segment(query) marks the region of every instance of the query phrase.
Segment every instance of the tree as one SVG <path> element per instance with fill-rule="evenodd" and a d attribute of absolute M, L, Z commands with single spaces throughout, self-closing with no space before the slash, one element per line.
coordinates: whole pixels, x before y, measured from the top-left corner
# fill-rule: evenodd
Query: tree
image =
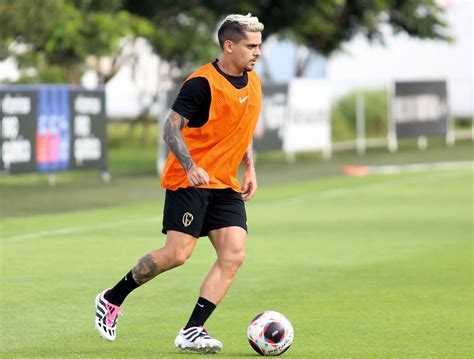
<path fill-rule="evenodd" d="M 244 13 L 250 12 L 258 17 L 265 24 L 264 39 L 273 34 L 277 34 L 282 38 L 288 38 L 310 49 L 297 65 L 296 75 L 301 77 L 314 51 L 325 57 L 340 49 L 343 43 L 360 33 L 373 41 L 384 42 L 381 28 L 383 24 L 390 25 L 395 32 L 404 32 L 414 37 L 452 41 L 447 34 L 447 24 L 443 18 L 443 9 L 433 0 L 255 0 L 251 1 L 243 0 L 238 2 L 230 0 L 174 1 L 162 1 L 158 7 L 153 0 L 140 1 L 127 0 L 124 7 L 131 12 L 150 19 L 158 30 L 152 40 L 157 52 L 180 67 L 189 67 L 208 60 L 211 54 L 219 53 L 215 37 L 216 23 L 222 16 L 233 12 Z"/>
<path fill-rule="evenodd" d="M 268 33 L 280 33 L 309 48 L 324 56 L 328 56 L 340 49 L 342 45 L 359 33 L 364 34 L 369 40 L 383 43 L 383 36 L 381 30 L 383 24 L 389 25 L 396 33 L 404 32 L 413 37 L 452 41 L 447 32 L 447 24 L 443 18 L 443 10 L 437 5 L 435 0 L 325 0 L 299 1 L 293 2 L 282 0 L 268 2 L 273 6 L 268 6 L 259 13 L 260 17 L 265 24 Z M 298 64 L 297 75 L 301 77 L 312 53 L 308 52 L 307 56 Z"/>
<path fill-rule="evenodd" d="M 226 14 L 235 12 L 244 13 L 250 12 L 259 17 L 265 25 L 264 39 L 273 34 L 283 38 L 289 38 L 310 50 L 300 61 L 296 74 L 302 76 L 313 52 L 326 56 L 341 48 L 342 44 L 361 32 L 374 41 L 383 41 L 381 26 L 386 23 L 396 32 L 404 32 L 414 37 L 445 40 L 450 41 L 442 10 L 435 0 L 245 0 L 238 1 L 232 0 L 108 0 L 0 0 L 0 21 L 2 25 L 0 39 L 0 58 L 14 55 L 22 69 L 35 68 L 38 75 L 28 80 L 45 81 L 51 76 L 63 82 L 77 82 L 87 56 L 110 56 L 112 65 L 110 71 L 102 76 L 104 83 L 117 71 L 123 58 L 121 38 L 142 36 L 148 39 L 158 54 L 176 69 L 181 69 L 181 74 L 219 54 L 219 49 L 216 40 L 216 23 Z"/>
<path fill-rule="evenodd" d="M 59 82 L 78 83 L 85 66 L 85 61 L 88 56 L 94 56 L 99 57 L 105 55 L 115 58 L 120 51 L 123 38 L 140 35 L 147 36 L 153 32 L 153 25 L 147 20 L 122 10 L 122 0 L 105 1 L 77 0 L 72 1 L 62 0 L 0 0 L 0 23 L 2 23 L 0 41 L 0 59 L 4 59 L 9 56 L 13 56 L 18 63 L 22 76 L 22 80 L 26 82 Z"/>

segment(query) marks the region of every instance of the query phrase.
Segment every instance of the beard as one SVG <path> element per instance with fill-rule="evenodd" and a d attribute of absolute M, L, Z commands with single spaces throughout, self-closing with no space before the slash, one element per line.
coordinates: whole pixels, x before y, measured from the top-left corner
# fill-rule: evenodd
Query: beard
<path fill-rule="evenodd" d="M 247 72 L 253 71 L 253 70 L 255 66 L 255 64 L 247 64 L 249 65 L 245 66 L 244 71 Z"/>

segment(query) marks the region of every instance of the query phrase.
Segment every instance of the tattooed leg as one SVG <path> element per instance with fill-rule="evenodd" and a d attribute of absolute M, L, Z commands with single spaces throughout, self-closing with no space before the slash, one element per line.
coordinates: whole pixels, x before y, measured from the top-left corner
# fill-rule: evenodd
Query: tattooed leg
<path fill-rule="evenodd" d="M 132 270 L 133 279 L 135 280 L 137 284 L 141 285 L 152 279 L 159 274 L 157 266 L 151 254 L 147 254 L 140 259 L 137 264 Z"/>
<path fill-rule="evenodd" d="M 159 274 L 181 265 L 191 256 L 198 239 L 187 234 L 171 230 L 168 230 L 165 246 L 159 249 L 154 250 L 143 256 L 132 270 L 133 278 L 137 284 L 142 285 L 155 277 Z"/>

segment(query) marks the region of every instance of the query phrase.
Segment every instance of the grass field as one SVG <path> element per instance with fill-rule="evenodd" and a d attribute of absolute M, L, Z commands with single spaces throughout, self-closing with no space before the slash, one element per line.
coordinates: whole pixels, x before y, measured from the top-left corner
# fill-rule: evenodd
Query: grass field
<path fill-rule="evenodd" d="M 473 246 L 472 169 L 446 171 L 430 171 L 361 178 L 331 177 L 288 183 L 269 183 L 260 187 L 257 197 L 248 204 L 250 233 L 247 248 L 247 259 L 227 297 L 207 323 L 208 330 L 225 344 L 220 358 L 257 357 L 246 341 L 246 325 L 256 313 L 268 309 L 281 311 L 291 320 L 295 329 L 295 341 L 285 358 L 473 358 Z M 123 306 L 124 315 L 119 319 L 118 340 L 111 344 L 100 339 L 94 329 L 94 298 L 98 291 L 115 283 L 143 253 L 162 244 L 161 225 L 162 198 L 160 191 L 149 191 L 148 199 L 134 200 L 132 194 L 128 203 L 110 202 L 96 208 L 80 207 L 60 213 L 42 213 L 39 209 L 27 216 L 16 210 L 1 221 L 2 280 L 1 295 L 2 357 L 167 358 L 182 358 L 187 356 L 175 352 L 173 342 L 179 327 L 184 324 L 194 304 L 202 278 L 215 258 L 207 239 L 201 239 L 192 258 L 183 266 L 159 277 L 133 293 Z M 130 192 L 138 191 L 130 179 Z"/>

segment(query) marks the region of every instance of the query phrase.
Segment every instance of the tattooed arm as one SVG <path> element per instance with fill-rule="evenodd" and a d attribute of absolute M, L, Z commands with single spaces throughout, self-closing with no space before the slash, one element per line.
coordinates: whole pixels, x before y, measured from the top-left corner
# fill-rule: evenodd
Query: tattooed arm
<path fill-rule="evenodd" d="M 243 182 L 242 186 L 243 198 L 246 201 L 250 200 L 254 195 L 256 191 L 257 187 L 257 183 L 256 174 L 253 157 L 253 153 L 252 142 L 251 142 L 244 155 L 242 161 L 244 168 Z"/>
<path fill-rule="evenodd" d="M 205 170 L 197 166 L 192 159 L 183 137 L 181 131 L 187 124 L 190 121 L 173 110 L 172 109 L 164 125 L 164 129 L 163 138 L 168 145 L 171 151 L 179 161 L 186 173 L 188 180 L 193 186 L 197 186 L 205 184 L 209 184 L 209 176 Z"/>
<path fill-rule="evenodd" d="M 176 157 L 183 167 L 185 171 L 189 170 L 193 166 L 195 165 L 191 157 L 180 131 L 186 126 L 189 121 L 184 117 L 172 110 L 171 111 L 164 125 L 164 130 L 163 137 L 165 141 L 168 145 L 170 149 Z"/>

